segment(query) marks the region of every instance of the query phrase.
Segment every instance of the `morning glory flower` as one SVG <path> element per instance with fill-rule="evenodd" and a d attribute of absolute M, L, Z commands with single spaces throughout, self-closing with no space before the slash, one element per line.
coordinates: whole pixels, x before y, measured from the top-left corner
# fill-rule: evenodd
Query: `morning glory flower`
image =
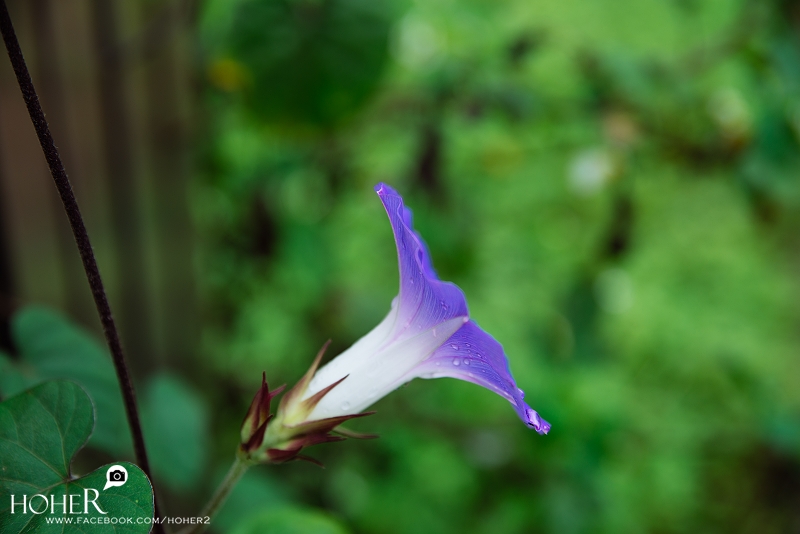
<path fill-rule="evenodd" d="M 330 432 L 357 437 L 339 426 L 344 420 L 369 414 L 362 411 L 389 393 L 415 378 L 428 379 L 446 377 L 461 379 L 487 388 L 509 401 L 525 424 L 540 434 L 546 434 L 551 426 L 524 402 L 524 393 L 514 382 L 503 347 L 471 319 L 463 292 L 452 283 L 439 280 L 424 241 L 413 228 L 412 212 L 404 206 L 402 197 L 389 186 L 380 183 L 375 189 L 386 210 L 394 235 L 399 261 L 400 289 L 387 316 L 373 329 L 351 347 L 317 370 L 324 348 L 304 377 L 282 399 L 273 425 L 269 425 L 269 401 L 275 393 L 270 393 L 265 382 L 254 400 L 242 431 L 242 447 L 248 457 L 265 461 L 285 461 L 295 458 L 303 446 L 342 439 Z"/>
<path fill-rule="evenodd" d="M 465 296 L 456 285 L 438 279 L 424 241 L 413 228 L 411 211 L 405 207 L 401 196 L 386 184 L 378 184 L 376 191 L 389 217 L 398 252 L 400 279 L 400 290 L 384 320 L 350 348 L 317 371 L 302 398 L 309 398 L 339 380 L 347 378 L 321 399 L 310 415 L 311 420 L 357 413 L 365 409 L 392 391 L 415 378 L 451 377 L 478 384 L 504 397 L 513 405 L 521 419 L 530 427 L 545 435 L 551 426 L 523 401 L 524 394 L 516 385 L 501 345 L 470 318 Z"/>

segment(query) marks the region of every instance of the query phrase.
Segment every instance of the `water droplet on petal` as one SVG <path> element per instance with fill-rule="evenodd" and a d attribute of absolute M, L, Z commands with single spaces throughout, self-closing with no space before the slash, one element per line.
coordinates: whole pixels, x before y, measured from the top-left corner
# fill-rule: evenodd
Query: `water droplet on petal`
<path fill-rule="evenodd" d="M 433 328 L 432 331 L 433 337 L 437 337 L 437 332 L 436 328 Z"/>
<path fill-rule="evenodd" d="M 468 349 L 469 348 L 472 346 L 468 343 L 465 343 L 465 345 Z"/>
<path fill-rule="evenodd" d="M 459 366 L 460 364 L 460 360 L 457 358 L 455 358 L 452 363 L 453 363 L 454 366 Z"/>
<path fill-rule="evenodd" d="M 470 377 L 474 377 L 473 373 L 469 372 L 468 375 Z"/>
<path fill-rule="evenodd" d="M 440 366 L 440 362 L 438 361 L 436 361 L 435 364 L 436 366 Z"/>
<path fill-rule="evenodd" d="M 350 403 L 348 402 L 344 402 L 343 404 L 342 402 L 341 409 L 343 411 L 347 411 L 350 407 Z"/>
<path fill-rule="evenodd" d="M 470 361 L 468 359 L 464 359 L 464 364 L 466 365 L 470 365 Z"/>

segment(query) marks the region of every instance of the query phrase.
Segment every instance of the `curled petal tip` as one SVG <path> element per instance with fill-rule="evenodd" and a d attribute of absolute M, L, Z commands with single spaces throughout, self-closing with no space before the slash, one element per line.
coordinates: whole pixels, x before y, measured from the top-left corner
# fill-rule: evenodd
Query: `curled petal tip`
<path fill-rule="evenodd" d="M 541 435 L 546 435 L 549 431 L 551 427 L 550 423 L 541 418 L 537 412 L 529 407 L 526 407 L 526 412 L 525 410 L 526 417 L 525 421 L 527 425 Z"/>
<path fill-rule="evenodd" d="M 388 195 L 392 195 L 399 196 L 397 192 L 390 186 L 380 181 L 374 188 L 375 192 L 380 196 Z"/>

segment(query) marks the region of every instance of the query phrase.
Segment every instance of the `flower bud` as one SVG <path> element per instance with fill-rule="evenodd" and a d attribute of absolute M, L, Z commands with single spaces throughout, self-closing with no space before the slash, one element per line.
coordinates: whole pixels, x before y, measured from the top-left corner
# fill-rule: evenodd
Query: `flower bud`
<path fill-rule="evenodd" d="M 270 392 L 263 374 L 262 385 L 253 400 L 241 428 L 240 456 L 252 463 L 281 463 L 297 459 L 302 459 L 318 464 L 317 461 L 299 454 L 303 448 L 317 444 L 344 440 L 346 437 L 368 439 L 377 436 L 360 434 L 338 427 L 345 421 L 375 413 L 370 412 L 313 420 L 308 419 L 319 402 L 334 388 L 347 378 L 346 376 L 311 396 L 304 399 L 309 384 L 317 369 L 325 351 L 330 342 L 323 346 L 310 368 L 297 384 L 284 395 L 274 415 L 270 413 L 270 400 L 283 390 L 283 386 L 274 391 Z"/>
<path fill-rule="evenodd" d="M 265 371 L 262 375 L 262 384 L 253 399 L 241 427 L 241 441 L 243 449 L 251 449 L 256 448 L 261 445 L 266 428 L 270 420 L 273 416 L 270 413 L 270 405 L 272 398 L 276 396 L 282 392 L 286 385 L 281 386 L 270 393 L 266 380 Z"/>

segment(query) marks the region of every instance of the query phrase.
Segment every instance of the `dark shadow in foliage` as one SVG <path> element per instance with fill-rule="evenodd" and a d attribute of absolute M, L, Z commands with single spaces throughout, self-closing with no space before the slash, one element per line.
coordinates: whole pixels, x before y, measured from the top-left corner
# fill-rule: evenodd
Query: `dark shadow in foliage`
<path fill-rule="evenodd" d="M 245 68 L 246 98 L 250 108 L 265 120 L 329 127 L 349 116 L 359 108 L 377 87 L 388 58 L 388 38 L 393 13 L 389 2 L 369 0 L 244 0 L 237 7 L 237 13 L 219 52 L 239 62 Z"/>

